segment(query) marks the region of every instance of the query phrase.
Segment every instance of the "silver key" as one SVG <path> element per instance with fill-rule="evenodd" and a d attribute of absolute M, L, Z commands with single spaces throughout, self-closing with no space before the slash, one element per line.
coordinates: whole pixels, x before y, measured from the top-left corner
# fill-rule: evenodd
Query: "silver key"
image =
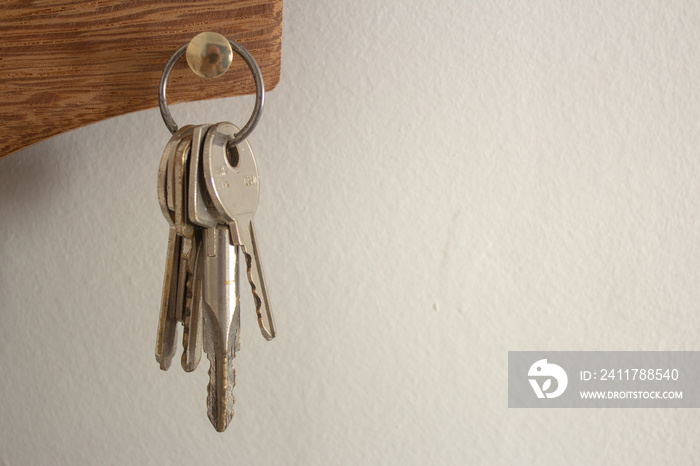
<path fill-rule="evenodd" d="M 209 419 L 218 432 L 223 432 L 231 421 L 233 414 L 235 375 L 233 360 L 236 353 L 239 327 L 232 324 L 240 319 L 238 286 L 237 249 L 230 246 L 229 230 L 224 226 L 204 230 L 204 238 L 201 252 L 203 257 L 204 335 L 204 348 L 210 363 L 208 393 L 207 402 Z"/>
<path fill-rule="evenodd" d="M 198 297 L 193 300 L 195 281 L 200 277 L 196 275 L 196 263 L 200 247 L 200 234 L 196 233 L 195 226 L 190 222 L 188 212 L 188 194 L 189 162 L 193 147 L 197 155 L 202 135 L 201 127 L 194 127 L 191 138 L 182 140 L 176 149 L 173 161 L 173 180 L 175 224 L 176 231 L 181 237 L 181 251 L 176 308 L 176 318 L 184 324 L 182 366 L 185 371 L 191 371 L 195 369 L 199 362 L 201 356 L 202 334 L 199 330 L 200 317 Z"/>
<path fill-rule="evenodd" d="M 184 349 L 181 362 L 183 369 L 188 372 L 195 370 L 201 358 L 203 335 L 203 273 L 202 232 L 194 228 L 195 243 L 194 270 L 190 279 L 186 284 L 187 297 L 182 321 L 184 326 L 183 345 Z M 182 173 L 186 179 L 183 187 L 185 196 L 184 201 L 187 205 L 187 217 L 192 224 L 201 225 L 195 221 L 197 211 L 202 212 L 193 202 L 193 197 L 202 199 L 192 192 L 198 188 L 197 177 L 197 167 L 201 165 L 201 150 L 203 139 L 209 126 L 204 124 L 193 128 L 192 141 L 187 170 Z"/>
<path fill-rule="evenodd" d="M 185 170 L 189 157 L 192 142 L 192 138 L 186 138 L 179 143 L 172 161 L 172 194 L 173 203 L 172 208 L 174 212 L 176 233 L 181 237 L 181 253 L 178 282 L 178 291 L 176 305 L 176 317 L 179 321 L 183 320 L 186 295 L 186 286 L 188 278 L 194 272 L 193 255 L 193 238 L 194 228 L 187 220 L 185 204 L 183 204 L 185 184 Z"/>
<path fill-rule="evenodd" d="M 156 344 L 155 357 L 162 370 L 168 370 L 176 350 L 177 322 L 175 315 L 178 270 L 180 261 L 181 241 L 175 227 L 175 217 L 168 207 L 167 194 L 169 182 L 168 173 L 170 162 L 179 143 L 183 138 L 187 138 L 192 130 L 192 126 L 185 126 L 174 134 L 166 146 L 159 166 L 158 179 L 158 199 L 163 214 L 169 224 L 169 234 L 167 255 L 161 302 L 161 307 Z"/>
<path fill-rule="evenodd" d="M 204 319 L 204 349 L 207 354 L 210 364 L 207 402 L 209 419 L 218 431 L 224 431 L 232 419 L 233 414 L 235 375 L 233 361 L 236 353 L 240 348 L 240 322 L 238 260 L 238 248 L 230 244 L 228 230 L 222 227 L 218 228 L 217 218 L 218 214 L 207 200 L 208 194 L 204 186 L 201 159 L 201 143 L 205 127 L 194 130 L 192 150 L 189 158 L 188 197 L 188 213 L 191 222 L 204 228 L 200 231 L 203 236 L 202 245 L 197 259 L 194 295 L 193 300 L 197 301 L 197 294 L 201 292 L 201 315 Z M 192 309 L 197 310 L 196 304 L 192 303 Z"/>
<path fill-rule="evenodd" d="M 232 244 L 241 246 L 246 258 L 248 280 L 253 292 L 259 326 L 264 337 L 269 340 L 275 337 L 276 330 L 263 275 L 260 257 L 254 232 L 253 217 L 258 205 L 259 195 L 259 178 L 256 162 L 248 141 L 242 141 L 236 148 L 238 156 L 233 165 L 229 162 L 226 145 L 238 131 L 237 127 L 229 123 L 220 123 L 211 127 L 206 137 L 202 157 L 204 178 L 209 196 L 220 217 L 225 220 L 229 227 Z"/>

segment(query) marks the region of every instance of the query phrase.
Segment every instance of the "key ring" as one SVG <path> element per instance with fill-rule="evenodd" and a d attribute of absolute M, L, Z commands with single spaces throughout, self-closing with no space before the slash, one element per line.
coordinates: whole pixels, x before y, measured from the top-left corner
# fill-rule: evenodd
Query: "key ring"
<path fill-rule="evenodd" d="M 255 59 L 245 47 L 230 39 L 225 39 L 231 44 L 232 48 L 247 64 L 255 80 L 256 92 L 255 104 L 252 115 L 245 125 L 227 144 L 227 148 L 231 150 L 251 133 L 256 126 L 260 118 L 264 102 L 264 87 L 262 73 Z M 161 115 L 166 126 L 170 132 L 174 134 L 178 130 L 178 126 L 171 114 L 168 108 L 166 100 L 166 87 L 168 78 L 175 64 L 186 52 L 189 42 L 180 48 L 174 53 L 166 64 L 161 77 L 159 91 L 159 106 Z"/>

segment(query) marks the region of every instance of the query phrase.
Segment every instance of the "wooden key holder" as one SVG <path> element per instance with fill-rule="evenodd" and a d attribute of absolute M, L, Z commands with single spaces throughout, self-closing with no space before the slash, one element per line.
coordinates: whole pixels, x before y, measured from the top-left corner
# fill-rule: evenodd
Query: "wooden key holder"
<path fill-rule="evenodd" d="M 88 124 L 123 114 L 158 106 L 159 81 L 165 64 L 176 50 L 200 32 L 215 31 L 238 42 L 251 52 L 261 69 L 266 90 L 272 90 L 280 80 L 282 20 L 282 0 L 221 0 L 175 1 L 147 0 L 143 1 L 101 0 L 86 2 L 71 0 L 38 0 L 32 2 L 9 0 L 0 9 L 0 158 L 47 138 Z M 236 57 L 225 75 L 213 81 L 198 77 L 189 69 L 184 59 L 177 63 L 168 81 L 168 103 L 201 100 L 255 93 L 255 84 L 245 63 Z"/>

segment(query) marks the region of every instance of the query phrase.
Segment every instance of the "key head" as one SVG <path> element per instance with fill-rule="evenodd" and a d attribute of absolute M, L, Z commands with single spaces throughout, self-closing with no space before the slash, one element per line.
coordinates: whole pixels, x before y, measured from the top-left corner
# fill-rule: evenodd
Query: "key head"
<path fill-rule="evenodd" d="M 189 161 L 188 194 L 188 214 L 192 223 L 204 228 L 215 228 L 218 222 L 219 214 L 215 210 L 211 204 L 204 179 L 201 162 L 204 139 L 209 128 L 208 124 L 195 127 L 192 138 L 192 148 Z"/>
<path fill-rule="evenodd" d="M 205 139 L 202 156 L 203 168 L 206 187 L 212 203 L 221 216 L 224 223 L 234 222 L 236 218 L 247 214 L 252 216 L 257 209 L 259 198 L 259 177 L 256 161 L 247 140 L 241 141 L 238 145 L 234 154 L 229 154 L 226 146 L 239 130 L 236 126 L 230 123 L 220 123 L 211 127 Z"/>
<path fill-rule="evenodd" d="M 163 214 L 169 224 L 173 225 L 175 221 L 174 211 L 168 207 L 168 191 L 172 189 L 172 183 L 168 177 L 168 173 L 172 173 L 172 163 L 175 152 L 180 142 L 183 140 L 191 137 L 193 130 L 193 126 L 187 125 L 178 130 L 171 138 L 167 144 L 159 165 L 157 185 L 158 200 Z"/>
<path fill-rule="evenodd" d="M 189 157 L 191 152 L 192 140 L 191 136 L 183 140 L 178 144 L 173 161 L 173 171 L 172 186 L 173 198 L 174 202 L 173 207 L 175 218 L 175 224 L 178 234 L 187 238 L 191 238 L 195 226 L 190 223 L 187 212 L 187 182 Z"/>

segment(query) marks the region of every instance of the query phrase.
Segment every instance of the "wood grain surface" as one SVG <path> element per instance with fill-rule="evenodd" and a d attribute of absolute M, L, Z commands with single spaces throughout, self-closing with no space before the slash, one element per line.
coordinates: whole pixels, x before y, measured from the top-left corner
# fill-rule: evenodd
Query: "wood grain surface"
<path fill-rule="evenodd" d="M 115 0 L 82 1 L 68 0 L 4 1 L 0 10 L 0 158 L 57 134 L 91 123 L 119 115 L 158 106 L 158 85 L 164 65 L 175 51 L 201 31 L 215 31 L 245 46 L 256 59 L 262 71 L 266 89 L 271 90 L 280 80 L 282 20 L 282 0 L 119 1 Z M 189 69 L 184 58 L 178 61 L 168 81 L 167 96 L 168 104 L 255 93 L 254 81 L 245 63 L 236 54 L 227 75 L 214 79 L 199 78 Z"/>

